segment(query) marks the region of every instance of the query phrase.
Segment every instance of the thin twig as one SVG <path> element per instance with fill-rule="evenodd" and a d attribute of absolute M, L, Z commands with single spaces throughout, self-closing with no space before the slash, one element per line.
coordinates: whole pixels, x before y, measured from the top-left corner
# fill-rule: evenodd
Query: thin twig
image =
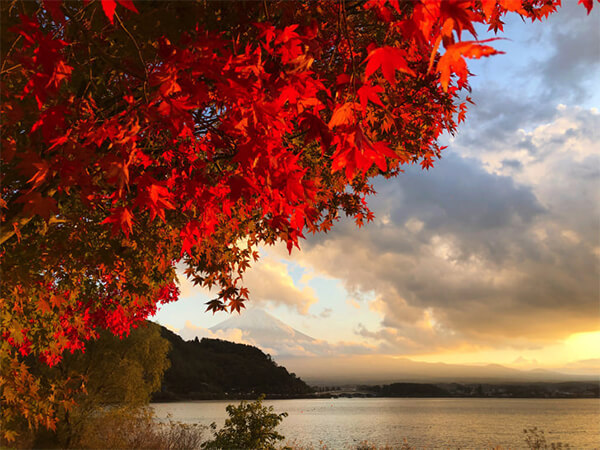
<path fill-rule="evenodd" d="M 346 38 L 349 49 L 352 67 L 352 81 L 353 93 L 356 97 L 356 67 L 353 49 L 353 45 L 349 35 L 348 29 L 347 16 L 345 5 L 345 0 L 341 0 L 341 8 L 343 24 L 343 32 Z"/>
<path fill-rule="evenodd" d="M 145 74 L 145 78 L 143 88 L 144 95 L 146 102 L 148 102 L 147 83 L 149 78 L 146 64 L 143 57 L 141 50 L 137 42 L 134 37 L 125 26 L 123 22 L 117 13 L 115 13 L 115 16 L 120 25 L 133 42 L 137 50 L 139 58 L 143 68 Z"/>
<path fill-rule="evenodd" d="M 5 70 L 2 70 L 0 73 L 0 75 L 2 75 L 6 73 L 8 73 L 18 68 L 22 67 L 22 64 L 17 64 Z"/>
<path fill-rule="evenodd" d="M 6 55 L 2 64 L 1 69 L 0 67 L 0 72 L 3 73 L 5 72 L 4 68 L 6 63 L 9 59 L 9 57 L 16 44 L 21 40 L 22 36 L 20 34 L 13 42 Z"/>

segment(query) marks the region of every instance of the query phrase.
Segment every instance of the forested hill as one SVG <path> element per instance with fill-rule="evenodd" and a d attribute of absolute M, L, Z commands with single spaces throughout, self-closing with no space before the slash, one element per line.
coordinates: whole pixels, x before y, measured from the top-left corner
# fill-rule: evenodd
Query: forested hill
<path fill-rule="evenodd" d="M 309 386 L 294 374 L 290 374 L 285 368 L 276 364 L 271 358 L 256 347 L 215 339 L 208 339 L 185 341 L 179 336 L 161 326 L 161 335 L 171 343 L 169 355 L 171 366 L 165 373 L 161 391 L 152 396 L 154 401 L 178 400 L 192 399 L 253 398 L 262 393 L 274 398 L 299 396 L 311 392 Z"/>

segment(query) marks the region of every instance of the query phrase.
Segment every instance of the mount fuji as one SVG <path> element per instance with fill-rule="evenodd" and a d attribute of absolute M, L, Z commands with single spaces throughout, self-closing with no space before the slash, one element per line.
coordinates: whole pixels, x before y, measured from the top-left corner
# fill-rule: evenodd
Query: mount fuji
<path fill-rule="evenodd" d="M 232 335 L 236 330 L 244 342 L 254 345 L 275 356 L 282 357 L 311 356 L 322 356 L 330 353 L 329 343 L 315 339 L 291 327 L 262 309 L 254 307 L 243 311 L 241 314 L 235 315 L 209 329 L 210 332 L 216 335 Z"/>

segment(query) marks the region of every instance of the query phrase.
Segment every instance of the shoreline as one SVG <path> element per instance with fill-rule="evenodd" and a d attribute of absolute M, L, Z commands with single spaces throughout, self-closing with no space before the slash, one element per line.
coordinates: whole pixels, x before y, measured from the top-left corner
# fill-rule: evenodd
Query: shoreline
<path fill-rule="evenodd" d="M 520 397 L 510 396 L 407 396 L 373 396 L 351 395 L 323 396 L 271 396 L 267 395 L 264 400 L 325 400 L 330 399 L 334 400 L 345 399 L 400 399 L 404 398 L 409 399 L 481 399 L 524 400 L 528 399 L 545 400 L 599 400 L 600 396 L 581 396 L 577 397 L 571 396 L 538 397 L 532 396 L 524 396 Z M 209 397 L 200 398 L 200 396 L 196 397 L 164 399 L 153 399 L 149 404 L 176 403 L 197 402 L 220 401 L 247 401 L 256 400 L 257 395 L 249 395 L 244 397 L 240 396 L 224 397 Z"/>
<path fill-rule="evenodd" d="M 288 399 L 327 399 L 350 398 L 486 398 L 559 399 L 600 399 L 600 383 L 590 382 L 573 382 L 551 383 L 540 382 L 536 383 L 442 383 L 435 384 L 427 383 L 394 383 L 386 385 L 353 385 L 329 387 L 312 386 L 313 392 L 282 392 L 270 393 L 260 392 L 257 388 L 247 392 L 241 392 L 237 389 L 230 391 L 219 391 L 206 392 L 199 391 L 175 392 L 167 390 L 153 394 L 152 403 L 163 403 L 202 400 L 230 400 L 235 401 L 256 399 L 260 394 L 265 394 L 267 400 Z"/>

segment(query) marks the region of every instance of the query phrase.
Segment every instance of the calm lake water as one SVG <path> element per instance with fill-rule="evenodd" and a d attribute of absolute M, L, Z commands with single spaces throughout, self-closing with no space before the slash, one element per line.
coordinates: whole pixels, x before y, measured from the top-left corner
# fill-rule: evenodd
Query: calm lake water
<path fill-rule="evenodd" d="M 409 444 L 419 448 L 487 448 L 500 445 L 504 448 L 524 448 L 523 429 L 535 427 L 544 430 L 547 442 L 567 442 L 573 449 L 600 448 L 600 401 L 596 399 L 484 399 L 462 398 L 440 399 L 388 398 L 343 398 L 338 399 L 301 399 L 266 401 L 265 405 L 273 405 L 276 412 L 289 412 L 279 428 L 288 441 L 318 448 L 324 444 L 331 449 L 353 448 L 358 443 L 365 440 L 380 445 L 401 446 L 405 438 Z M 159 418 L 166 418 L 169 413 L 173 419 L 189 423 L 209 424 L 214 421 L 221 427 L 227 415 L 224 407 L 232 401 L 199 401 L 175 403 L 157 403 L 152 405 Z"/>

